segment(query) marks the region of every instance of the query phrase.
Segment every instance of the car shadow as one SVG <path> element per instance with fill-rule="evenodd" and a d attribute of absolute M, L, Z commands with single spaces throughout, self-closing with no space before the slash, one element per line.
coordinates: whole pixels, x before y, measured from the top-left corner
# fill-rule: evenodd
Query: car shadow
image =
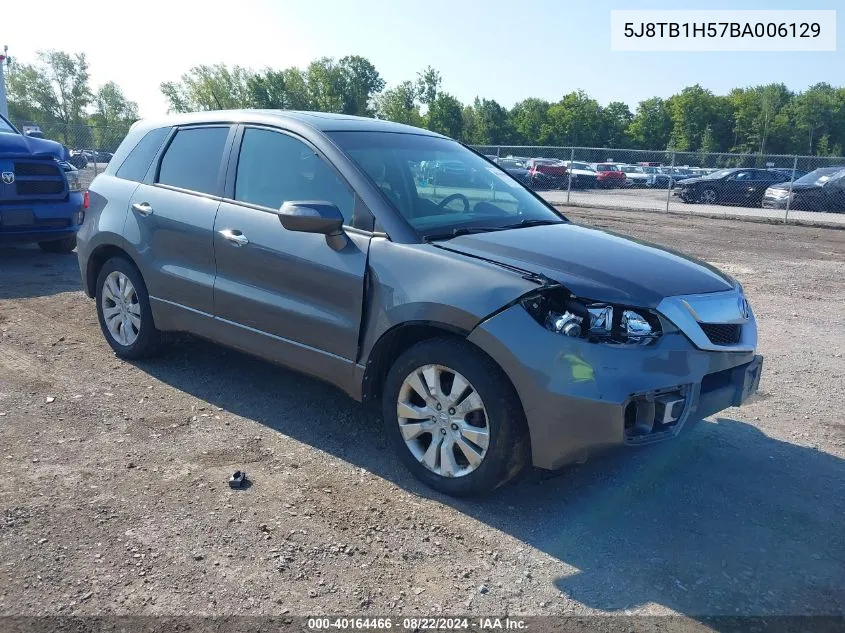
<path fill-rule="evenodd" d="M 660 605 L 689 616 L 845 613 L 845 460 L 815 449 L 773 439 L 747 423 L 725 417 L 701 423 L 672 442 L 597 459 L 553 477 L 540 477 L 535 471 L 481 499 L 454 499 L 435 493 L 415 480 L 386 446 L 379 421 L 351 399 L 327 384 L 191 337 L 177 341 L 163 358 L 136 363 L 138 367 L 169 385 L 361 467 L 420 496 L 434 499 L 504 532 L 578 570 L 555 580 L 557 588 L 582 604 L 609 613 L 646 605 Z"/>
<path fill-rule="evenodd" d="M 82 285 L 76 253 L 64 254 L 48 253 L 43 251 L 36 245 L 1 245 L 0 250 L 0 299 L 9 299 L 45 296 L 82 289 Z"/>

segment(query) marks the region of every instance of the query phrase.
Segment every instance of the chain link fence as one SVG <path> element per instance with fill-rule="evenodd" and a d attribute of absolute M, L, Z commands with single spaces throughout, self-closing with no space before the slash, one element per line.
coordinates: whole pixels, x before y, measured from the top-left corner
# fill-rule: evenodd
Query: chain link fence
<path fill-rule="evenodd" d="M 729 217 L 751 216 L 781 221 L 798 220 L 822 221 L 845 225 L 845 158 L 839 157 L 652 151 L 610 148 L 521 146 L 475 146 L 476 150 L 486 155 L 552 203 L 562 205 L 688 213 Z"/>

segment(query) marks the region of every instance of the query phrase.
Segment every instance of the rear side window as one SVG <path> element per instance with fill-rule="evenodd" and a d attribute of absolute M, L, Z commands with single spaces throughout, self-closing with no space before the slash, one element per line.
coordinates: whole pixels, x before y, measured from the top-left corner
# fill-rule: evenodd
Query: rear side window
<path fill-rule="evenodd" d="M 218 194 L 218 180 L 224 149 L 229 132 L 229 126 L 224 127 L 192 128 L 179 130 L 165 152 L 161 162 L 157 183 L 168 185 L 202 193 Z"/>
<path fill-rule="evenodd" d="M 170 128 L 159 128 L 150 131 L 143 137 L 131 151 L 117 171 L 116 176 L 123 179 L 139 182 L 143 181 L 153 159 L 170 131 Z"/>

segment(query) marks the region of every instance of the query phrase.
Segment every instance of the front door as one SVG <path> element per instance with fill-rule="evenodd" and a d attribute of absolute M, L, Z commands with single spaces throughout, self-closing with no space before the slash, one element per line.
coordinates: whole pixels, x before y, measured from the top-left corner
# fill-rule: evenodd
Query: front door
<path fill-rule="evenodd" d="M 238 346 L 338 383 L 344 380 L 339 374 L 350 371 L 356 359 L 370 234 L 347 228 L 347 245 L 339 250 L 329 245 L 325 235 L 289 231 L 282 226 L 276 212 L 285 200 L 320 200 L 335 203 L 350 226 L 356 196 L 335 170 L 303 140 L 279 131 L 256 127 L 244 127 L 238 154 L 231 164 L 235 177 L 231 198 L 221 201 L 214 226 L 214 251 L 217 265 L 214 287 L 215 313 L 218 319 L 235 328 Z"/>

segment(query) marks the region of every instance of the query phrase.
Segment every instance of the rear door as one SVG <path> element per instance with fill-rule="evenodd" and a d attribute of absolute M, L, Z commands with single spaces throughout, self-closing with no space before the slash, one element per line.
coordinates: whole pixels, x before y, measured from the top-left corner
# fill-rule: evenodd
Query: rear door
<path fill-rule="evenodd" d="M 215 271 L 213 248 L 213 228 L 225 177 L 225 162 L 223 158 L 231 142 L 232 125 L 209 125 L 177 128 L 171 134 L 160 157 L 145 180 L 132 195 L 124 235 L 136 248 L 155 314 L 172 314 L 174 309 L 202 313 L 210 316 L 213 312 L 213 283 Z"/>
<path fill-rule="evenodd" d="M 271 356 L 275 360 L 340 384 L 346 379 L 339 374 L 350 372 L 357 355 L 367 258 L 371 232 L 355 229 L 353 215 L 359 202 L 356 195 L 331 164 L 304 139 L 279 130 L 254 126 L 243 126 L 235 141 L 225 199 L 221 202 L 214 226 L 214 249 L 216 260 L 214 295 L 216 317 L 237 330 L 237 344 L 248 351 Z M 344 215 L 348 242 L 340 251 L 330 247 L 324 235 L 289 231 L 282 226 L 276 213 L 283 202 L 296 200 L 320 200 L 334 203 Z"/>

